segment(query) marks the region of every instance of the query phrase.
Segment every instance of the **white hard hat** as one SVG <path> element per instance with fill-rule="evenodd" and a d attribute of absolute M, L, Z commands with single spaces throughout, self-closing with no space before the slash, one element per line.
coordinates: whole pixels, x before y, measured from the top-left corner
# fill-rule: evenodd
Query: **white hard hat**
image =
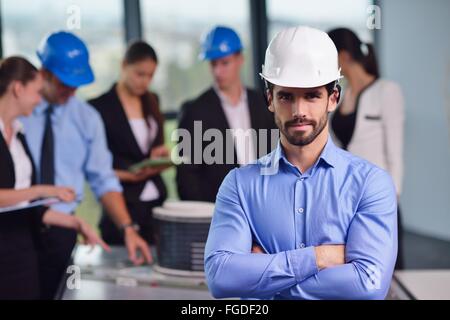
<path fill-rule="evenodd" d="M 340 79 L 341 78 L 340 69 L 338 66 L 338 52 L 333 42 L 325 32 L 313 28 L 302 26 L 281 30 L 271 41 L 266 51 L 265 61 L 260 76 L 267 81 L 273 84 L 286 87 L 309 88 L 321 86 Z"/>

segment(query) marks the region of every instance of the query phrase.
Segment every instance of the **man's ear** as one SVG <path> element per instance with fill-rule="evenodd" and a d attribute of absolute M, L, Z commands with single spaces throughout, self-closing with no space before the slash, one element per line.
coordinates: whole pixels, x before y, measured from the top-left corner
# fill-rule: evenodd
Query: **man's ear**
<path fill-rule="evenodd" d="M 336 84 L 335 89 L 336 92 L 337 90 L 336 104 L 339 104 L 339 100 L 340 102 L 342 88 L 341 87 L 339 84 Z"/>
<path fill-rule="evenodd" d="M 240 65 L 243 65 L 245 60 L 244 57 L 245 56 L 241 53 L 239 53 L 238 56 L 239 61 Z"/>
<path fill-rule="evenodd" d="M 272 112 L 274 112 L 273 99 L 273 98 L 272 94 L 269 89 L 266 89 L 266 95 L 265 93 L 266 98 L 267 106 L 268 104 L 268 109 Z"/>
<path fill-rule="evenodd" d="M 336 109 L 339 102 L 340 98 L 341 87 L 337 84 L 336 87 L 333 92 L 330 96 L 329 99 L 328 108 L 328 112 L 332 112 Z"/>

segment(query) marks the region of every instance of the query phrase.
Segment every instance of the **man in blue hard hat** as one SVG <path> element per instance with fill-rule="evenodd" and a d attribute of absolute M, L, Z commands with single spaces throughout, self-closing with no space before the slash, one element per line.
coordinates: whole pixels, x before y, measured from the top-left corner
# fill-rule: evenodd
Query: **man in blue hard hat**
<path fill-rule="evenodd" d="M 145 261 L 151 262 L 151 255 L 147 243 L 139 236 L 126 208 L 120 184 L 116 177 L 112 168 L 112 157 L 108 149 L 102 120 L 95 109 L 74 95 L 77 89 L 94 81 L 94 75 L 89 63 L 89 52 L 83 41 L 73 34 L 66 32 L 57 32 L 49 35 L 42 42 L 37 52 L 42 65 L 41 72 L 44 78 L 43 101 L 34 111 L 32 115 L 23 119 L 31 152 L 37 167 L 38 180 L 40 184 L 50 184 L 70 186 L 76 191 L 77 198 L 76 202 L 53 205 L 58 211 L 73 214 L 83 197 L 84 182 L 87 180 L 92 190 L 116 224 L 123 232 L 130 259 L 136 264 L 141 264 Z M 50 227 L 42 231 L 42 248 L 39 253 L 41 291 L 43 299 L 54 299 L 59 284 L 64 274 L 76 241 L 76 233 L 66 229 Z"/>
<path fill-rule="evenodd" d="M 202 139 L 205 132 L 211 129 L 219 130 L 222 137 L 222 148 L 216 151 L 215 157 L 221 158 L 213 164 L 202 158 L 200 162 L 194 161 L 194 146 L 200 141 L 191 141 L 191 150 L 180 150 L 180 155 L 190 161 L 177 166 L 177 181 L 179 197 L 183 200 L 192 200 L 214 202 L 220 185 L 229 171 L 236 167 L 247 164 L 264 155 L 272 150 L 271 129 L 276 129 L 273 117 L 268 110 L 262 94 L 254 90 L 244 87 L 241 81 L 240 72 L 244 62 L 244 58 L 242 52 L 243 46 L 239 37 L 233 29 L 222 26 L 215 26 L 203 39 L 200 55 L 200 59 L 209 61 L 214 82 L 213 86 L 201 94 L 194 100 L 186 102 L 182 105 L 179 121 L 179 129 L 186 129 L 194 139 Z M 201 156 L 206 148 L 207 144 L 201 141 Z M 232 143 L 227 145 L 225 140 L 231 136 Z M 245 134 L 253 129 L 256 135 Z M 258 134 L 265 128 L 267 134 Z M 195 135 L 196 131 L 201 131 L 201 135 Z"/>

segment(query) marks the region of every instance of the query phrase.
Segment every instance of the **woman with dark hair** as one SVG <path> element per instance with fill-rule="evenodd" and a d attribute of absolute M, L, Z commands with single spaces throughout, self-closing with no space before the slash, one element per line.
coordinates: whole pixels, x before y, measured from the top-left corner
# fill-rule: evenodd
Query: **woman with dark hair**
<path fill-rule="evenodd" d="M 63 214 L 43 206 L 34 207 L 28 202 L 43 198 L 56 198 L 60 201 L 69 202 L 73 201 L 75 197 L 74 191 L 69 188 L 44 185 L 35 185 L 35 170 L 21 124 L 17 117 L 29 115 L 41 100 L 40 91 L 43 84 L 42 77 L 35 67 L 22 57 L 11 57 L 0 62 L 0 299 L 38 299 L 40 295 L 37 249 L 39 242 L 39 234 L 40 228 L 50 225 L 73 229 L 81 233 L 88 244 L 99 244 L 109 251 L 107 246 L 84 221 L 77 217 Z"/>
<path fill-rule="evenodd" d="M 137 172 L 130 172 L 128 167 L 149 158 L 169 157 L 169 151 L 164 145 L 163 127 L 164 123 L 163 117 L 160 111 L 158 96 L 148 90 L 157 67 L 158 60 L 154 49 L 148 44 L 142 41 L 131 43 L 127 50 L 123 61 L 120 79 L 109 91 L 99 97 L 89 101 L 100 113 L 104 122 L 105 126 L 108 145 L 113 156 L 113 167 L 123 187 L 125 199 L 135 227 L 139 230 L 140 235 L 150 244 L 154 244 L 152 221 L 152 209 L 162 204 L 166 197 L 166 188 L 160 174 L 167 166 L 155 168 L 145 168 Z M 103 214 L 100 224 L 100 228 L 103 238 L 107 243 L 119 245 L 123 243 L 123 238 L 113 223 L 107 215 Z"/>
<path fill-rule="evenodd" d="M 391 174 L 397 190 L 397 196 L 400 196 L 402 188 L 403 166 L 403 150 L 404 102 L 402 93 L 400 88 L 396 83 L 380 78 L 377 62 L 373 46 L 368 43 L 363 43 L 353 31 L 345 28 L 339 28 L 327 32 L 337 47 L 339 64 L 347 82 L 342 101 L 332 116 L 331 123 L 331 132 L 336 143 L 353 154 L 360 156 L 386 170 Z M 398 255 L 396 269 L 403 269 L 402 231 L 399 213 L 398 226 Z"/>

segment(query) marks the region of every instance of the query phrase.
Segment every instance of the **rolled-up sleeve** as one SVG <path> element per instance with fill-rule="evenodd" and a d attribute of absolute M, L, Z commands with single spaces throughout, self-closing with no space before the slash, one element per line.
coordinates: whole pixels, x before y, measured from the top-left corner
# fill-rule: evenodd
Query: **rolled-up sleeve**
<path fill-rule="evenodd" d="M 106 137 L 103 123 L 99 115 L 96 112 L 91 114 L 91 127 L 92 133 L 88 142 L 88 149 L 87 158 L 84 167 L 84 172 L 92 190 L 98 199 L 108 192 L 122 192 L 122 188 L 119 181 L 114 172 L 112 165 L 112 156 L 107 146 Z"/>
<path fill-rule="evenodd" d="M 245 212 L 240 202 L 244 200 L 239 196 L 236 178 L 236 171 L 232 170 L 227 176 L 221 186 L 217 197 L 215 210 L 210 229 L 205 252 L 205 269 L 208 286 L 214 297 L 219 298 L 233 297 L 270 299 L 279 292 L 293 286 L 318 272 L 316 262 L 315 253 L 312 247 L 273 254 L 251 254 L 252 242 L 252 232 Z"/>

